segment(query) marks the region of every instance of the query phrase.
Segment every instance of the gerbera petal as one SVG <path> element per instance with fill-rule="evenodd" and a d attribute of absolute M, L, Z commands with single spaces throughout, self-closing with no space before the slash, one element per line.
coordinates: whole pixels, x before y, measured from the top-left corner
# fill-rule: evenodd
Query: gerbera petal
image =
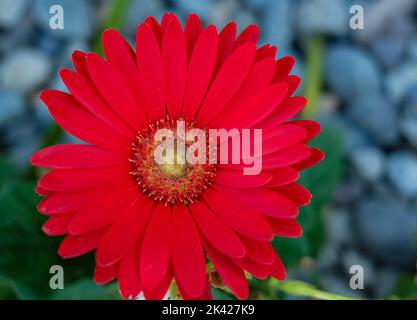
<path fill-rule="evenodd" d="M 293 145 L 302 141 L 306 137 L 307 133 L 302 127 L 294 125 L 283 125 L 276 127 L 263 129 L 262 134 L 262 153 L 264 156 L 289 147 Z"/>
<path fill-rule="evenodd" d="M 243 271 L 237 264 L 216 250 L 209 244 L 205 242 L 205 247 L 208 254 L 217 272 L 223 281 L 232 292 L 240 299 L 246 299 L 249 293 L 249 289 L 247 281 Z"/>
<path fill-rule="evenodd" d="M 296 238 L 301 236 L 302 234 L 302 229 L 299 223 L 294 219 L 287 219 L 277 218 L 267 217 L 268 221 L 273 229 L 275 235 L 291 238 Z"/>
<path fill-rule="evenodd" d="M 187 291 L 182 288 L 181 284 L 177 282 L 176 283 L 177 286 L 180 294 L 183 300 L 212 300 L 211 287 L 210 283 L 209 283 L 207 274 L 205 274 L 205 283 L 203 293 L 198 296 L 197 297 L 189 295 Z"/>
<path fill-rule="evenodd" d="M 150 289 L 145 287 L 144 290 L 144 295 L 146 300 L 160 300 L 165 297 L 166 293 L 167 293 L 172 281 L 173 276 L 172 271 L 170 266 L 169 265 L 167 272 L 166 272 L 164 277 L 161 282 L 156 288 Z"/>
<path fill-rule="evenodd" d="M 235 262 L 243 269 L 248 272 L 254 277 L 258 279 L 266 279 L 270 274 L 270 267 L 259 263 L 252 259 L 246 256 L 244 258 L 240 259 L 236 259 Z"/>
<path fill-rule="evenodd" d="M 114 129 L 122 133 L 132 139 L 135 137 L 135 131 L 124 121 L 120 118 L 100 95 L 92 83 L 80 74 L 68 69 L 61 69 L 60 75 L 65 85 L 71 93 L 83 106 L 87 110 L 101 120 L 112 127 Z"/>
<path fill-rule="evenodd" d="M 278 192 L 289 199 L 295 204 L 298 206 L 304 206 L 308 204 L 311 200 L 312 196 L 310 192 L 306 189 L 300 185 L 296 183 L 293 183 L 289 184 L 274 188 L 274 190 Z"/>
<path fill-rule="evenodd" d="M 275 58 L 277 52 L 277 48 L 276 46 L 272 46 L 268 44 L 265 45 L 261 47 L 257 50 L 257 54 L 255 60 L 257 62 L 262 60 L 266 58 Z"/>
<path fill-rule="evenodd" d="M 291 56 L 287 56 L 277 60 L 276 65 L 275 73 L 272 82 L 280 82 L 284 81 L 291 71 L 295 63 L 295 59 Z"/>
<path fill-rule="evenodd" d="M 237 30 L 237 26 L 235 22 L 230 22 L 223 28 L 219 35 L 219 47 L 215 70 L 214 75 L 219 71 L 223 64 L 229 56 L 232 50 L 235 41 Z"/>
<path fill-rule="evenodd" d="M 240 206 L 232 201 L 231 199 L 224 196 L 216 190 L 208 189 L 203 193 L 203 198 L 210 209 L 223 221 L 229 226 L 239 233 L 255 239 L 270 241 L 273 237 L 272 229 L 268 223 L 262 216 L 257 213 Z"/>
<path fill-rule="evenodd" d="M 170 207 L 159 204 L 155 209 L 151 217 L 145 233 L 140 260 L 140 270 L 144 288 L 153 289 L 161 283 L 167 271 L 171 257 L 172 247 L 172 215 Z"/>
<path fill-rule="evenodd" d="M 93 232 L 81 235 L 69 235 L 64 238 L 59 247 L 58 252 L 61 257 L 65 259 L 74 257 L 82 255 L 95 249 L 98 245 L 99 241 L 103 234 L 105 230 L 101 229 Z"/>
<path fill-rule="evenodd" d="M 187 54 L 185 37 L 178 19 L 173 19 L 168 25 L 164 33 L 162 48 L 162 58 L 165 76 L 166 100 L 167 107 L 170 117 L 176 119 L 181 113 L 182 106 L 186 82 L 187 64 Z"/>
<path fill-rule="evenodd" d="M 271 276 L 275 278 L 280 281 L 281 281 L 285 280 L 286 276 L 286 272 L 285 267 L 281 259 L 278 254 L 274 252 L 275 256 L 275 260 L 273 264 L 272 264 L 270 268 L 271 272 Z"/>
<path fill-rule="evenodd" d="M 160 25 L 156 19 L 152 16 L 150 16 L 145 19 L 145 24 L 146 22 L 153 32 L 159 46 L 163 45 L 162 44 L 163 31 Z"/>
<path fill-rule="evenodd" d="M 60 192 L 76 191 L 96 187 L 128 175 L 129 170 L 129 166 L 114 166 L 110 167 L 81 169 L 59 169 L 53 170 L 43 176 L 39 181 L 39 186 L 44 189 Z"/>
<path fill-rule="evenodd" d="M 222 221 L 204 205 L 201 202 L 197 201 L 189 206 L 193 217 L 200 230 L 206 239 L 218 250 L 227 256 L 238 258 L 244 257 L 245 253 L 243 246 L 238 237 L 234 232 L 221 222 Z"/>
<path fill-rule="evenodd" d="M 271 265 L 275 262 L 276 256 L 275 252 L 270 242 L 266 241 L 260 241 L 246 237 L 241 237 L 242 243 L 244 244 L 246 252 L 248 257 L 261 264 L 267 265 Z"/>
<path fill-rule="evenodd" d="M 301 83 L 301 78 L 297 76 L 293 75 L 289 75 L 289 76 L 283 78 L 285 79 L 281 80 L 286 83 L 288 85 L 288 89 L 287 96 L 288 97 L 292 96 L 296 91 Z"/>
<path fill-rule="evenodd" d="M 299 171 L 305 170 L 306 169 L 317 164 L 323 160 L 324 158 L 324 153 L 320 150 L 316 148 L 310 148 L 310 153 L 309 157 L 302 161 L 297 163 L 297 164 L 292 165 L 293 168 Z"/>
<path fill-rule="evenodd" d="M 119 74 L 115 71 L 113 66 L 98 55 L 90 52 L 87 56 L 87 63 L 88 69 L 95 86 L 102 96 L 119 116 L 127 122 L 134 129 L 142 128 L 147 123 L 143 112 L 129 89 L 125 84 Z"/>
<path fill-rule="evenodd" d="M 74 215 L 70 214 L 68 215 L 62 215 L 50 217 L 47 221 L 42 227 L 43 232 L 48 235 L 50 236 L 54 236 L 63 235 L 68 233 L 68 227 Z"/>
<path fill-rule="evenodd" d="M 245 175 L 240 172 L 224 170 L 221 169 L 216 172 L 215 182 L 224 185 L 231 187 L 238 188 L 254 188 L 259 187 L 265 185 L 272 179 L 272 175 L 265 173 L 261 173 L 257 175 Z"/>
<path fill-rule="evenodd" d="M 217 55 L 218 45 L 218 37 L 216 28 L 213 26 L 209 26 L 202 32 L 197 41 L 191 55 L 188 70 L 187 81 L 182 114 L 186 118 L 193 118 L 205 95 L 211 80 Z"/>
<path fill-rule="evenodd" d="M 288 218 L 297 216 L 298 210 L 296 206 L 289 200 L 276 192 L 265 188 L 247 189 L 240 189 L 238 190 L 231 188 L 221 186 L 217 186 L 214 188 L 218 189 L 226 195 L 231 197 L 236 202 L 249 209 L 263 214 L 267 216 L 280 217 L 288 217 Z"/>
<path fill-rule="evenodd" d="M 172 263 L 176 281 L 187 295 L 197 298 L 203 293 L 206 285 L 205 258 L 200 237 L 188 209 L 184 206 L 177 206 L 179 205 L 173 207 L 173 215 L 172 219 L 173 227 L 172 250 Z"/>
<path fill-rule="evenodd" d="M 83 110 L 72 96 L 68 94 L 66 99 L 57 99 L 54 90 L 46 90 L 41 93 L 40 97 L 47 106 L 50 113 L 57 123 L 65 130 L 78 138 L 87 142 L 110 150 L 127 151 L 131 143 L 129 139 L 97 119 L 89 113 Z"/>
<path fill-rule="evenodd" d="M 137 246 L 134 246 L 123 257 L 120 261 L 120 265 L 118 275 L 119 291 L 123 298 L 128 299 L 136 299 L 142 290 L 142 282 L 140 277 L 139 266 L 139 251 Z"/>
<path fill-rule="evenodd" d="M 230 118 L 237 109 L 239 110 L 241 105 L 247 98 L 251 96 L 259 90 L 265 87 L 270 81 L 274 71 L 274 67 L 275 61 L 272 57 L 268 59 L 265 59 L 256 63 L 253 67 L 244 81 L 240 87 L 237 92 L 225 108 L 211 121 L 212 127 L 215 126 L 220 129 L 224 120 Z"/>
<path fill-rule="evenodd" d="M 232 53 L 221 68 L 212 83 L 205 99 L 196 117 L 196 123 L 205 124 L 209 122 L 227 103 L 231 99 L 242 83 L 249 72 L 253 64 L 256 52 L 256 47 L 254 43 L 248 43 L 241 46 Z"/>
<path fill-rule="evenodd" d="M 267 185 L 272 187 L 277 186 L 281 186 L 295 181 L 299 179 L 300 175 L 298 171 L 290 167 L 282 167 L 284 168 L 279 168 L 269 171 L 268 172 L 273 176 L 271 180 L 267 183 Z"/>
<path fill-rule="evenodd" d="M 96 261 L 99 265 L 106 266 L 113 264 L 121 258 L 138 240 L 144 230 L 150 216 L 154 202 L 145 197 L 139 197 L 125 208 L 119 219 L 112 224 L 101 240 L 96 255 Z"/>
<path fill-rule="evenodd" d="M 84 77 L 88 79 L 89 77 L 89 75 L 86 63 L 86 54 L 80 51 L 76 50 L 75 50 L 72 55 L 72 61 L 75 68 L 78 73 Z"/>
<path fill-rule="evenodd" d="M 69 226 L 70 233 L 74 235 L 79 235 L 93 231 L 108 225 L 117 219 L 125 209 L 128 206 L 138 197 L 137 186 L 129 186 L 129 187 L 116 190 L 112 192 L 90 199 L 80 210 L 74 217 Z"/>
<path fill-rule="evenodd" d="M 268 127 L 272 127 L 280 124 L 287 121 L 292 118 L 302 110 L 308 101 L 303 97 L 291 97 L 284 100 L 282 104 L 272 113 L 257 126 L 263 128 Z"/>
<path fill-rule="evenodd" d="M 315 137 L 321 132 L 321 127 L 319 123 L 315 121 L 309 120 L 298 120 L 289 122 L 290 124 L 294 124 L 303 128 L 307 133 L 306 137 L 300 142 L 305 143 L 306 143 L 310 141 Z"/>
<path fill-rule="evenodd" d="M 282 102 L 285 97 L 287 90 L 287 85 L 283 83 L 275 84 L 258 91 L 258 92 L 250 97 L 238 108 L 233 109 L 228 116 L 221 124 L 226 128 L 252 128 L 274 111 L 278 105 Z"/>
<path fill-rule="evenodd" d="M 202 31 L 202 24 L 200 18 L 195 14 L 190 14 L 188 17 L 184 27 L 184 32 L 186 40 L 187 48 L 187 53 L 188 57 L 190 57 L 194 47 Z"/>
<path fill-rule="evenodd" d="M 44 199 L 40 202 L 37 208 L 41 213 L 48 215 L 59 215 L 71 213 L 78 211 L 83 205 L 86 202 L 91 198 L 103 195 L 115 189 L 120 188 L 124 188 L 132 185 L 133 180 L 128 177 L 128 179 L 124 178 L 119 179 L 111 183 L 91 189 L 72 192 L 58 193 L 53 193 Z"/>
<path fill-rule="evenodd" d="M 101 285 L 107 284 L 108 283 L 116 279 L 118 274 L 119 268 L 119 263 L 118 265 L 117 263 L 107 267 L 103 267 L 96 264 L 93 277 L 96 284 Z"/>
<path fill-rule="evenodd" d="M 165 105 L 165 96 L 164 73 L 160 49 L 155 35 L 147 23 L 139 24 L 136 34 L 136 61 L 139 71 L 143 88 L 143 93 L 148 107 L 147 112 L 149 117 L 154 120 L 165 118 L 165 114 L 166 110 Z"/>
<path fill-rule="evenodd" d="M 44 148 L 32 155 L 31 160 L 32 165 L 46 168 L 57 169 L 86 168 L 116 166 L 128 163 L 126 154 L 122 153 L 114 152 L 98 148 L 94 146 L 71 144 L 63 144 L 61 145 L 56 145 Z"/>
<path fill-rule="evenodd" d="M 245 28 L 240 34 L 236 40 L 233 47 L 233 50 L 237 49 L 237 48 L 246 43 L 249 42 L 257 43 L 259 39 L 259 28 L 255 25 L 252 24 Z"/>
<path fill-rule="evenodd" d="M 262 166 L 263 170 L 267 170 L 289 166 L 297 163 L 306 159 L 310 154 L 311 148 L 303 144 L 297 143 L 287 148 L 265 156 L 263 158 Z"/>

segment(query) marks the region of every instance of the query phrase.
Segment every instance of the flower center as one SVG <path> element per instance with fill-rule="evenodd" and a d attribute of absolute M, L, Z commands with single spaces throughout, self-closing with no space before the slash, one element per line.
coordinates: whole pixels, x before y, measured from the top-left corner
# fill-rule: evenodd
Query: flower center
<path fill-rule="evenodd" d="M 132 155 L 130 159 L 132 169 L 130 173 L 135 179 L 138 185 L 145 194 L 156 201 L 164 203 L 165 205 L 179 203 L 187 204 L 191 203 L 211 184 L 215 174 L 215 167 L 208 160 L 208 154 L 205 163 L 187 163 L 186 154 L 179 146 L 183 145 L 185 149 L 192 143 L 184 141 L 187 132 L 193 128 L 192 123 L 184 121 L 185 125 L 182 133 L 178 131 L 177 122 L 170 119 L 163 119 L 155 122 L 150 123 L 148 127 L 137 134 L 136 140 L 132 145 Z M 171 149 L 168 148 L 162 152 L 163 161 L 158 160 L 156 153 L 161 151 L 162 144 L 166 143 L 166 140 L 156 138 L 161 129 L 168 130 L 172 133 L 171 140 L 175 147 Z"/>

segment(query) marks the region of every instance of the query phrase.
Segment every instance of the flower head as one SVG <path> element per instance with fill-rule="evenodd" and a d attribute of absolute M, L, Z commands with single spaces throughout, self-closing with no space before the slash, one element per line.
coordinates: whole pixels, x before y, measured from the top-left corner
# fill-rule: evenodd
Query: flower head
<path fill-rule="evenodd" d="M 136 298 L 142 291 L 147 299 L 162 299 L 174 279 L 183 299 L 210 299 L 210 281 L 226 285 L 239 299 L 248 297 L 248 286 L 244 270 L 258 278 L 274 277 L 280 280 L 285 279 L 285 268 L 270 243 L 274 236 L 299 237 L 302 231 L 296 220 L 298 208 L 310 202 L 311 194 L 296 182 L 301 171 L 319 162 L 324 157 L 320 151 L 305 144 L 321 131 L 316 122 L 306 120 L 290 121 L 306 104 L 305 98 L 292 96 L 300 83 L 300 78 L 289 74 L 295 61 L 290 56 L 275 60 L 276 48 L 269 45 L 257 48 L 258 28 L 254 25 L 247 27 L 236 39 L 236 25 L 232 21 L 219 34 L 214 26 L 203 28 L 197 15 L 190 15 L 183 29 L 177 17 L 172 14 L 165 14 L 160 25 L 152 16 L 137 27 L 135 51 L 114 29 L 103 32 L 104 59 L 93 53 L 73 52 L 75 71 L 64 69 L 59 73 L 70 93 L 53 90 L 42 91 L 41 97 L 55 120 L 66 131 L 87 143 L 56 145 L 40 150 L 32 156 L 32 165 L 52 169 L 39 180 L 37 192 L 44 197 L 37 209 L 49 217 L 42 230 L 49 235 L 65 235 L 58 252 L 64 258 L 75 257 L 96 249 L 94 280 L 101 285 L 117 278 L 121 294 L 126 298 Z M 241 131 L 254 128 L 261 129 L 262 170 L 257 174 L 244 174 L 246 163 L 243 153 L 230 157 L 241 162 L 210 162 L 213 151 L 205 147 L 189 154 L 200 156 L 200 162 L 190 163 L 180 147 L 191 148 L 195 141 L 186 137 L 196 128 L 204 137 L 201 141 L 221 147 L 222 141 L 210 139 L 210 129 Z M 161 130 L 169 130 L 175 148 L 164 155 L 172 161 L 159 163 L 154 154 L 165 140 L 154 139 Z M 233 154 L 235 149 L 226 147 L 227 154 Z M 254 148 L 254 140 L 250 140 L 249 149 Z M 178 123 L 183 124 L 183 131 L 178 131 Z"/>

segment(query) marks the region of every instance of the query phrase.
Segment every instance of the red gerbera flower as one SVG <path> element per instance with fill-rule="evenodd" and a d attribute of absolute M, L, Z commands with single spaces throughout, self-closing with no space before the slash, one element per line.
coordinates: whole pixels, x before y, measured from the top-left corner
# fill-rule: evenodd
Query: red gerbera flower
<path fill-rule="evenodd" d="M 321 152 L 305 144 L 321 131 L 316 121 L 288 121 L 307 104 L 303 97 L 292 97 L 300 82 L 299 78 L 289 74 L 295 60 L 289 56 L 275 61 L 276 47 L 266 45 L 257 49 L 258 28 L 252 24 L 236 38 L 236 23 L 229 23 L 219 34 L 213 25 L 203 29 L 199 17 L 190 14 L 183 30 L 179 21 L 173 14 L 165 14 L 160 25 L 152 16 L 137 27 L 135 52 L 114 29 L 103 32 L 104 59 L 93 53 L 73 52 L 75 71 L 64 69 L 59 73 L 70 93 L 46 89 L 40 95 L 58 124 L 69 133 L 88 143 L 87 145 L 67 144 L 48 147 L 35 153 L 32 158 L 32 165 L 53 169 L 40 179 L 36 192 L 45 197 L 38 206 L 39 211 L 49 217 L 43 228 L 48 235 L 65 235 L 58 252 L 64 258 L 75 257 L 96 249 L 94 280 L 101 285 L 117 278 L 123 298 L 136 298 L 142 291 L 147 299 L 162 299 L 174 278 L 183 299 L 207 299 L 211 297 L 209 280 L 218 277 L 239 299 L 248 297 L 248 286 L 244 270 L 258 278 L 274 277 L 280 280 L 285 278 L 284 266 L 270 243 L 274 235 L 296 237 L 301 236 L 301 228 L 295 220 L 299 206 L 307 205 L 312 195 L 296 182 L 300 171 L 317 163 L 324 157 Z M 233 164 L 159 165 L 150 157 L 155 148 L 152 138 L 158 128 L 172 128 L 177 119 L 184 119 L 188 128 L 263 128 L 263 171 L 257 175 L 243 175 L 242 166 Z M 208 260 L 212 263 L 212 270 L 206 270 Z"/>

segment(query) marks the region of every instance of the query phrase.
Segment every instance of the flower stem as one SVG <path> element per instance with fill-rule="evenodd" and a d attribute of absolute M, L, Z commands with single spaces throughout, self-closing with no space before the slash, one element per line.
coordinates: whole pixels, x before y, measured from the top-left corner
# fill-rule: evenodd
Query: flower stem
<path fill-rule="evenodd" d="M 306 84 L 304 90 L 304 94 L 308 101 L 307 106 L 303 110 L 301 116 L 306 119 L 315 115 L 319 112 L 319 108 L 318 104 L 322 86 L 323 60 L 323 53 L 325 45 L 323 37 L 319 35 L 312 35 L 308 41 L 307 54 L 307 67 Z"/>

